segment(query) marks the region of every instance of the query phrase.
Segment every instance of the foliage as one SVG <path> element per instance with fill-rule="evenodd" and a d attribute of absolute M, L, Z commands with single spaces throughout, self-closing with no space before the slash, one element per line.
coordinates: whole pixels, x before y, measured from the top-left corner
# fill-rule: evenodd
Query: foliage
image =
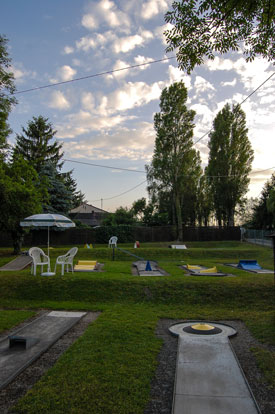
<path fill-rule="evenodd" d="M 44 180 L 47 185 L 48 191 L 48 196 L 46 200 L 44 200 L 43 207 L 43 211 L 51 213 L 67 214 L 71 210 L 72 206 L 72 193 L 68 189 L 65 183 L 61 174 L 57 170 L 55 166 L 50 162 L 43 164 L 40 173 L 40 177 Z"/>
<path fill-rule="evenodd" d="M 14 244 L 14 253 L 18 253 L 20 250 L 20 246 L 22 241 L 23 231 L 19 224 L 23 218 L 32 214 L 39 213 L 41 209 L 42 188 L 40 191 L 38 184 L 39 182 L 37 174 L 33 168 L 26 161 L 19 159 L 11 163 L 0 165 L 0 194 L 1 204 L 0 227 L 1 229 L 11 233 Z"/>
<path fill-rule="evenodd" d="M 227 225 L 234 225 L 234 218 L 236 206 L 241 200 L 247 191 L 249 182 L 248 174 L 251 170 L 251 166 L 253 159 L 253 150 L 248 138 L 246 124 L 245 114 L 239 105 L 233 105 L 232 111 L 227 103 L 222 110 L 216 116 L 213 123 L 213 129 L 210 133 L 209 149 L 210 149 L 209 161 L 207 169 L 207 173 L 213 195 L 214 208 L 219 225 L 223 222 Z"/>
<path fill-rule="evenodd" d="M 257 229 L 272 229 L 274 225 L 274 220 L 275 214 L 273 208 L 273 204 L 275 185 L 275 174 L 273 174 L 269 180 L 265 184 L 263 188 L 258 202 L 253 209 L 253 213 L 250 227 Z M 271 199 L 269 199 L 271 195 Z"/>
<path fill-rule="evenodd" d="M 257 56 L 261 56 L 271 61 L 275 62 L 275 4 L 273 0 L 231 0 L 227 1 L 205 0 L 184 0 L 172 2 L 172 11 L 167 12 L 164 20 L 174 26 L 169 30 L 165 31 L 166 40 L 168 44 L 167 52 L 177 50 L 177 58 L 179 67 L 189 73 L 193 70 L 195 66 L 204 63 L 204 57 L 214 60 L 215 52 L 223 54 L 232 51 L 237 51 L 242 49 L 247 61 L 251 61 Z"/>
<path fill-rule="evenodd" d="M 57 131 L 54 131 L 52 125 L 48 120 L 49 119 L 42 116 L 34 117 L 28 123 L 27 128 L 22 128 L 24 134 L 18 135 L 17 133 L 16 144 L 13 150 L 13 158 L 15 159 L 19 156 L 23 157 L 27 161 L 32 164 L 36 171 L 40 173 L 43 167 L 46 163 L 51 162 L 56 168 L 60 169 L 63 164 L 61 160 L 63 156 L 62 145 L 55 141 L 52 144 L 51 141 L 54 137 Z"/>
<path fill-rule="evenodd" d="M 209 219 L 210 215 L 213 210 L 213 200 L 209 183 L 209 181 L 206 175 L 203 175 L 200 179 L 198 188 L 197 205 L 197 218 L 199 226 L 203 224 L 208 227 Z"/>
<path fill-rule="evenodd" d="M 112 226 L 127 225 L 131 225 L 135 224 L 136 220 L 134 218 L 134 213 L 131 209 L 123 208 L 125 207 L 120 207 L 116 209 L 115 213 L 111 213 L 105 218 L 104 219 L 102 223 L 105 226 Z"/>
<path fill-rule="evenodd" d="M 22 157 L 32 165 L 39 175 L 41 182 L 47 182 L 49 195 L 48 201 L 43 203 L 43 211 L 48 212 L 68 213 L 69 210 L 79 205 L 83 202 L 84 196 L 81 191 L 77 191 L 77 185 L 75 181 L 72 177 L 72 171 L 61 173 L 61 169 L 64 162 L 62 161 L 63 155 L 62 148 L 62 144 L 57 142 L 56 140 L 52 142 L 56 133 L 48 119 L 38 115 L 28 122 L 27 128 L 23 128 L 23 134 L 17 135 L 16 144 L 13 150 L 12 157 L 15 161 L 18 157 Z"/>
<path fill-rule="evenodd" d="M 192 148 L 193 143 L 192 141 L 194 124 L 193 123 L 195 112 L 187 109 L 186 105 L 187 97 L 187 89 L 182 82 L 172 84 L 169 88 L 164 88 L 161 94 L 160 101 L 160 112 L 155 114 L 154 121 L 154 125 L 156 132 L 155 148 L 151 165 L 146 165 L 147 173 L 147 179 L 149 183 L 148 190 L 151 198 L 158 198 L 158 195 L 164 192 L 171 193 L 171 198 L 174 209 L 178 231 L 178 238 L 182 241 L 182 221 L 183 207 L 190 203 L 192 195 L 194 195 L 198 180 L 201 173 L 199 153 Z"/>
<path fill-rule="evenodd" d="M 6 151 L 8 147 L 7 138 L 11 131 L 7 122 L 8 116 L 10 112 L 12 107 L 16 102 L 15 98 L 13 96 L 14 91 L 15 93 L 14 77 L 13 73 L 9 71 L 11 60 L 8 55 L 7 48 L 8 39 L 0 34 L 0 161 L 3 160 Z"/>
<path fill-rule="evenodd" d="M 118 243 L 122 243 L 134 241 L 133 228 L 132 226 L 128 225 L 112 225 L 106 226 L 102 226 L 95 228 L 96 234 L 96 239 L 97 243 L 107 243 L 108 245 L 109 239 L 113 236 L 117 236 L 118 238 Z"/>
<path fill-rule="evenodd" d="M 61 174 L 62 177 L 65 185 L 71 196 L 71 209 L 75 208 L 79 206 L 85 202 L 85 195 L 79 190 L 77 190 L 77 184 L 76 180 L 72 178 L 72 171 L 73 173 L 72 169 L 71 171 L 64 173 Z"/>

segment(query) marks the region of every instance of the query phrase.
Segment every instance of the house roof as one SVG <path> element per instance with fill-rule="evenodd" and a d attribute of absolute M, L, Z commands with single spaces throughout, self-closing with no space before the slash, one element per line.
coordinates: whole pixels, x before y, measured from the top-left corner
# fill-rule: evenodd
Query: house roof
<path fill-rule="evenodd" d="M 96 207 L 92 205 L 85 203 L 84 203 L 79 206 L 71 210 L 70 209 L 70 213 L 83 213 L 90 214 L 94 212 L 95 213 L 108 213 L 108 212 L 102 209 Z"/>

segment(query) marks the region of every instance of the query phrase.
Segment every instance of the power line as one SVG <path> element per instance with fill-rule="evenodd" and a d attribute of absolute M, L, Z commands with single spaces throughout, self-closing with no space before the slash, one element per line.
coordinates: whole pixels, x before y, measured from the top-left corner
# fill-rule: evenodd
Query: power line
<path fill-rule="evenodd" d="M 247 100 L 258 90 L 269 80 L 275 75 L 275 72 L 274 72 L 263 82 L 254 90 L 241 102 L 238 104 L 241 105 Z M 213 127 L 208 131 L 193 144 L 195 145 L 199 142 L 207 135 L 212 131 Z"/>
<path fill-rule="evenodd" d="M 79 161 L 77 161 L 69 159 L 64 159 L 64 161 L 69 162 L 81 164 L 87 165 L 95 167 L 99 167 L 103 168 L 119 170 L 124 171 L 140 173 L 146 173 L 146 171 L 129 169 L 120 167 L 116 167 L 110 166 L 102 165 L 91 163 Z"/>
<path fill-rule="evenodd" d="M 103 200 L 104 201 L 110 200 L 121 196 L 137 188 L 142 185 L 146 182 L 148 181 L 146 180 L 137 185 L 133 187 L 128 190 L 127 190 L 122 193 L 118 194 L 118 195 L 107 198 L 103 198 L 96 200 L 92 200 L 89 202 L 95 202 Z"/>
<path fill-rule="evenodd" d="M 102 165 L 91 163 L 81 161 L 77 161 L 68 159 L 64 159 L 64 161 L 87 165 L 97 167 L 105 168 L 109 169 L 113 169 L 125 171 L 142 173 L 146 173 L 146 171 L 140 170 L 135 170 L 123 168 L 121 167 L 117 167 Z M 253 171 L 249 174 L 256 174 L 261 173 L 266 171 L 271 170 L 275 168 L 275 166 L 261 170 Z M 210 177 L 228 177 L 228 175 L 226 176 L 207 176 Z M 183 175 L 186 177 L 190 177 L 194 175 L 192 175 Z M 235 175 L 230 175 L 233 176 Z M 97 201 L 99 200 L 94 200 Z"/>
<path fill-rule="evenodd" d="M 70 83 L 101 76 L 114 73 L 121 71 L 127 70 L 143 66 L 161 62 L 173 59 L 177 58 L 175 57 L 177 56 L 173 56 L 171 57 L 167 57 L 162 59 L 154 60 L 140 64 L 132 65 L 125 67 L 121 68 L 98 73 L 66 81 L 63 81 L 45 85 L 24 90 L 15 92 L 12 95 L 27 93 L 33 91 L 39 90 L 52 87 Z"/>

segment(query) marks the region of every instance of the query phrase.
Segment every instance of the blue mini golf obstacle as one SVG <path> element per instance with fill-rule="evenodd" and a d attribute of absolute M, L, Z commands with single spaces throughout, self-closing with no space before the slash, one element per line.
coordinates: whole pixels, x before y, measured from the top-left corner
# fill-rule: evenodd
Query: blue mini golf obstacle
<path fill-rule="evenodd" d="M 147 261 L 145 271 L 152 271 L 152 270 L 151 266 L 150 261 Z"/>
<path fill-rule="evenodd" d="M 262 267 L 258 264 L 257 260 L 239 260 L 237 267 L 238 268 L 245 270 L 253 271 L 258 270 L 262 270 Z"/>

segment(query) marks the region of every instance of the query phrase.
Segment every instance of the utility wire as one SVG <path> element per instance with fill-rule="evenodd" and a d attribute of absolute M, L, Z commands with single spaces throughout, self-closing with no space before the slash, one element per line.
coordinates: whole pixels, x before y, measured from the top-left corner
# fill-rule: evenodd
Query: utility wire
<path fill-rule="evenodd" d="M 122 193 L 118 194 L 118 195 L 107 198 L 104 198 L 96 200 L 92 200 L 89 202 L 95 202 L 103 200 L 104 201 L 113 199 L 121 196 L 137 188 L 142 185 L 146 182 L 148 181 L 146 180 L 137 185 L 133 187 L 128 190 L 127 190 Z"/>
<path fill-rule="evenodd" d="M 275 75 L 275 72 L 274 72 L 263 82 L 254 90 L 240 103 L 238 104 L 241 105 L 247 100 L 257 91 L 269 80 Z M 212 131 L 213 127 L 208 131 L 201 137 L 195 142 L 194 141 L 194 145 L 201 141 L 202 139 Z"/>
<path fill-rule="evenodd" d="M 94 74 L 83 77 L 77 78 L 71 80 L 59 82 L 54 83 L 28 89 L 20 91 L 15 92 L 9 95 L 12 95 L 21 94 L 29 92 L 43 89 L 61 85 L 79 81 L 83 80 L 97 77 L 122 71 L 153 64 L 173 59 L 177 58 L 175 57 L 177 56 L 173 56 L 171 57 L 167 57 L 162 59 L 154 60 L 144 63 L 129 66 L 117 69 L 107 71 Z"/>
<path fill-rule="evenodd" d="M 142 170 L 136 170 L 124 168 L 110 166 L 102 165 L 91 163 L 79 161 L 77 161 L 69 159 L 63 159 L 63 161 L 71 162 L 80 164 L 103 168 L 120 170 L 125 171 L 131 172 L 146 173 L 146 171 Z M 250 175 L 255 174 L 261 173 L 266 171 L 271 170 L 275 168 L 275 166 L 271 167 L 266 169 L 254 171 L 251 172 Z M 218 175 L 220 176 L 206 176 L 209 177 L 231 177 L 236 175 L 230 175 L 222 176 Z M 183 175 L 186 177 L 191 177 L 194 175 Z M 99 200 L 94 200 L 97 201 Z"/>
<path fill-rule="evenodd" d="M 103 168 L 119 170 L 124 171 L 140 173 L 146 173 L 146 171 L 142 170 L 136 170 L 124 168 L 110 166 L 102 165 L 91 163 L 79 161 L 77 161 L 69 159 L 64 159 L 63 161 L 75 163 L 87 165 L 95 167 L 99 167 Z"/>

